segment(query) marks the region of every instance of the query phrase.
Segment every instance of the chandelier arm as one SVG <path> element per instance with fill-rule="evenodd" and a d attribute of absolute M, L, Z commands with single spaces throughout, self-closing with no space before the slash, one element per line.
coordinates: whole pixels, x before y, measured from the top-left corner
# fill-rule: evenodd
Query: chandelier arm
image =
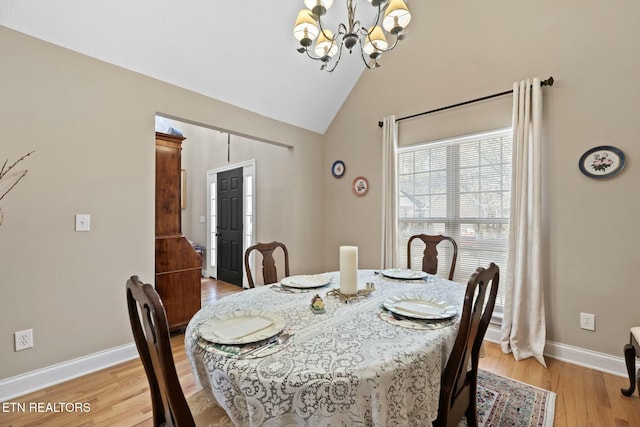
<path fill-rule="evenodd" d="M 338 31 L 337 34 L 343 35 L 347 33 L 347 29 L 345 25 L 342 23 L 340 23 L 338 27 Z"/>
<path fill-rule="evenodd" d="M 387 2 L 383 8 L 380 4 L 376 7 L 378 7 L 378 11 L 375 18 L 373 23 L 370 28 L 375 28 L 379 24 L 383 11 L 385 10 L 389 3 Z M 370 31 L 366 28 L 362 27 L 361 23 L 358 20 L 357 23 L 359 26 L 359 30 L 364 36 L 368 36 Z"/>
<path fill-rule="evenodd" d="M 335 62 L 333 59 L 325 61 L 323 60 L 324 56 L 316 56 L 311 53 L 309 48 L 305 48 L 304 51 L 309 58 L 316 61 L 322 61 L 323 63 L 323 69 L 328 72 L 333 72 L 336 68 L 340 60 L 342 55 L 343 45 L 341 42 L 339 45 L 337 57 L 335 57 Z M 333 66 L 328 68 L 328 65 L 333 61 Z"/>
<path fill-rule="evenodd" d="M 395 39 L 392 45 L 388 47 L 385 49 L 377 49 L 382 53 L 384 53 L 390 51 L 394 49 L 398 43 L 399 39 L 399 35 L 397 34 L 395 34 Z"/>
<path fill-rule="evenodd" d="M 339 61 L 342 54 L 343 43 L 342 38 L 346 33 L 347 29 L 343 23 L 340 23 L 337 32 L 332 39 L 338 48 L 338 56 L 335 61 L 334 65 L 331 69 L 327 69 L 326 66 L 332 60 L 323 61 L 325 64 L 325 68 L 328 72 L 332 72 L 336 67 Z M 312 55 L 309 51 L 308 46 L 305 50 L 308 57 L 314 60 L 322 61 L 325 56 L 318 56 Z M 328 39 L 326 31 L 327 31 L 320 19 L 318 21 L 322 34 Z"/>
<path fill-rule="evenodd" d="M 380 18 L 383 12 L 383 9 L 379 3 L 378 8 L 378 12 L 376 15 L 376 17 L 372 26 L 373 27 L 377 26 L 380 21 Z M 388 2 L 385 4 L 387 5 L 390 3 Z M 386 9 L 386 6 L 383 8 Z"/>
<path fill-rule="evenodd" d="M 329 67 L 325 66 L 325 71 L 332 73 L 336 68 L 341 58 L 343 49 L 343 43 L 340 43 L 338 53 L 336 57 L 332 67 Z M 324 65 L 328 65 L 328 62 L 327 64 Z"/>
<path fill-rule="evenodd" d="M 388 52 L 394 49 L 398 43 L 400 39 L 399 34 L 395 34 L 394 36 L 395 38 L 393 44 L 384 49 L 378 48 L 377 44 L 373 40 L 372 43 L 374 47 L 380 54 Z M 364 56 L 364 49 L 362 49 L 362 44 L 361 46 L 361 50 L 363 58 L 366 62 L 366 60 Z"/>
<path fill-rule="evenodd" d="M 321 18 L 318 18 L 316 22 L 318 23 L 320 31 L 324 36 L 328 39 L 326 31 L 329 31 L 324 25 Z M 344 28 L 344 24 L 340 23 L 338 29 L 337 34 L 342 34 L 341 31 L 342 31 L 341 28 Z"/>
<path fill-rule="evenodd" d="M 369 62 L 365 56 L 364 49 L 361 41 L 359 38 L 359 44 L 361 55 L 363 62 L 368 69 L 374 69 L 378 67 L 374 64 L 377 64 L 376 58 L 368 58 L 373 61 L 374 65 L 372 67 L 369 63 Z"/>
<path fill-rule="evenodd" d="M 365 32 L 366 30 L 362 25 L 360 21 L 361 20 L 357 20 L 353 23 L 353 27 L 351 31 L 353 33 L 364 30 Z"/>
<path fill-rule="evenodd" d="M 315 56 L 314 54 L 311 54 L 309 49 L 307 48 L 306 47 L 305 52 L 309 58 L 317 61 L 321 61 L 323 57 L 319 56 Z"/>

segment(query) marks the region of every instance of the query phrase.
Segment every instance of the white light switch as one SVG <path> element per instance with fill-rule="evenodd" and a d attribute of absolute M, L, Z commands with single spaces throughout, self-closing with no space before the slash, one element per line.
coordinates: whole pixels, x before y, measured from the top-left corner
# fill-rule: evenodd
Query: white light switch
<path fill-rule="evenodd" d="M 90 215 L 88 214 L 76 214 L 75 217 L 75 231 L 90 231 Z"/>

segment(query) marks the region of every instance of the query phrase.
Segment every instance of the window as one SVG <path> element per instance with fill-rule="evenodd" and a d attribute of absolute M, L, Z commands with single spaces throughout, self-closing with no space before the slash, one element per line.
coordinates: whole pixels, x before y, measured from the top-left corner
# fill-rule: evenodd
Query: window
<path fill-rule="evenodd" d="M 501 276 L 506 278 L 511 181 L 512 129 L 501 130 L 400 148 L 398 152 L 398 234 L 397 249 L 399 265 L 407 265 L 407 241 L 413 234 L 444 234 L 453 237 L 458 244 L 458 256 L 454 280 L 465 284 L 478 266 L 486 267 L 492 261 L 500 267 Z M 439 275 L 447 277 L 452 253 L 448 246 L 439 248 Z M 421 265 L 422 250 L 412 248 L 412 266 Z M 497 305 L 502 305 L 504 301 L 503 295 L 499 294 Z"/>

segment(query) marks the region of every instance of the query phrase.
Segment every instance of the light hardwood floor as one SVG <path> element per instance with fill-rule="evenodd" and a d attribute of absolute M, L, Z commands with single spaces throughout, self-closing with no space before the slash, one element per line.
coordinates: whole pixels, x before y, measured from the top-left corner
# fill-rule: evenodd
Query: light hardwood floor
<path fill-rule="evenodd" d="M 141 363 L 137 359 L 12 400 L 14 404 L 25 403 L 27 412 L 13 411 L 0 403 L 0 426 L 151 426 L 151 406 L 147 382 Z M 548 359 L 546 369 L 533 359 L 516 362 L 511 355 L 504 355 L 497 344 L 487 343 L 485 356 L 481 361 L 481 368 L 536 386 L 557 392 L 554 427 L 595 426 L 640 426 L 640 399 L 637 392 L 630 398 L 622 396 L 619 388 L 628 386 L 628 379 L 603 373 L 552 359 Z M 189 397 L 195 390 L 195 384 L 184 349 L 184 335 L 172 336 L 172 343 L 176 366 L 185 394 Z M 77 403 L 89 403 L 89 412 L 55 413 L 29 412 L 29 405 L 35 403 Z M 240 290 L 237 286 L 203 279 L 202 304 L 213 301 Z"/>

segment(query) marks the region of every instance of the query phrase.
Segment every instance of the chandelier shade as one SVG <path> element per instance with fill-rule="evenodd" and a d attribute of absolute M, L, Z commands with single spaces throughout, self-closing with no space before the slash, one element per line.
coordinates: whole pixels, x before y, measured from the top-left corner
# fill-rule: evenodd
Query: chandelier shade
<path fill-rule="evenodd" d="M 321 62 L 321 69 L 331 72 L 335 70 L 341 58 L 344 49 L 350 53 L 358 46 L 362 60 L 368 68 L 373 69 L 379 67 L 378 60 L 382 54 L 395 48 L 398 42 L 404 38 L 406 29 L 411 20 L 411 13 L 403 0 L 367 0 L 366 6 L 374 9 L 374 17 L 370 26 L 366 27 L 356 17 L 356 3 L 364 0 L 341 0 L 346 3 L 347 11 L 347 22 L 339 24 L 334 31 L 327 28 L 323 19 L 333 4 L 333 0 L 304 0 L 305 8 L 298 13 L 294 28 L 294 37 L 299 41 L 301 46 L 298 51 L 306 54 L 310 58 Z"/>
<path fill-rule="evenodd" d="M 304 2 L 308 9 L 312 11 L 316 15 L 321 16 L 325 14 L 328 9 L 332 6 L 334 0 L 305 0 Z"/>
<path fill-rule="evenodd" d="M 334 36 L 331 30 L 325 29 L 319 35 L 316 41 L 315 52 L 319 57 L 332 57 L 338 52 L 338 47 L 335 41 Z"/>
<path fill-rule="evenodd" d="M 369 55 L 369 57 L 373 58 L 378 56 L 388 48 L 388 44 L 381 26 L 377 26 L 370 29 L 363 47 L 363 50 L 365 54 Z"/>
<path fill-rule="evenodd" d="M 306 9 L 302 9 L 299 13 L 295 23 L 294 32 L 295 38 L 304 46 L 310 46 L 318 35 L 319 31 L 316 22 L 312 17 L 310 10 Z"/>
<path fill-rule="evenodd" d="M 391 0 L 389 5 L 384 13 L 383 26 L 385 30 L 393 34 L 400 32 L 408 25 L 411 19 L 411 15 L 405 3 L 401 0 Z"/>

